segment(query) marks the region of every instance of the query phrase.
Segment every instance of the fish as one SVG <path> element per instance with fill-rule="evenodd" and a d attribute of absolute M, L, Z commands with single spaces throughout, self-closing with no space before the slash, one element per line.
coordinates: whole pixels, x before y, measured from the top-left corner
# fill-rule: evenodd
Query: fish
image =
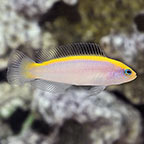
<path fill-rule="evenodd" d="M 71 85 L 84 87 L 87 86 L 91 86 L 90 91 L 97 94 L 104 90 L 108 86 L 113 85 L 117 85 L 132 81 L 137 77 L 136 72 L 131 68 L 125 64 L 117 60 L 107 57 L 103 51 L 98 44 L 90 42 L 82 42 L 80 43 L 74 43 L 61 46 L 47 50 L 39 51 L 36 53 L 37 57 L 37 60 L 33 60 L 20 51 L 16 49 L 11 55 L 9 61 L 7 75 L 8 82 L 13 85 L 22 85 L 26 83 L 30 83 L 34 87 L 52 93 L 57 93 L 66 91 Z"/>

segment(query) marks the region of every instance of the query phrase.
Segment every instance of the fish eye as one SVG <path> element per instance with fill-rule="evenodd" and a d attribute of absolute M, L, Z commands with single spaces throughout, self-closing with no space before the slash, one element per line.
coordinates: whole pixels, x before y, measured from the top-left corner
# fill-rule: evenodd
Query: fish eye
<path fill-rule="evenodd" d="M 125 75 L 131 75 L 132 73 L 133 72 L 129 69 L 125 69 L 124 71 Z"/>

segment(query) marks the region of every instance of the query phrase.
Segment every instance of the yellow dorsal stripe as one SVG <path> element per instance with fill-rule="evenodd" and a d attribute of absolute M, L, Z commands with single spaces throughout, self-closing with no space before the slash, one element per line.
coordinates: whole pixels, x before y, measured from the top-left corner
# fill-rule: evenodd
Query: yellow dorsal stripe
<path fill-rule="evenodd" d="M 54 59 L 47 61 L 46 61 L 42 63 L 36 63 L 31 65 L 34 66 L 43 66 L 55 63 L 68 61 L 75 60 L 87 60 L 102 61 L 109 62 L 113 64 L 122 68 L 126 68 L 129 67 L 120 62 L 116 60 L 101 56 L 89 55 L 90 56 L 86 55 L 81 55 L 83 56 L 73 56 L 65 57 Z"/>

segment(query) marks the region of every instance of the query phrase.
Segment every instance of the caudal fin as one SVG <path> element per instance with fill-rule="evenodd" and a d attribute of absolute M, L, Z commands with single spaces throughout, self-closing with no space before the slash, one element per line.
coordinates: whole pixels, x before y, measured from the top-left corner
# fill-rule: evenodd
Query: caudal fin
<path fill-rule="evenodd" d="M 15 50 L 11 55 L 9 61 L 7 75 L 8 82 L 11 84 L 18 85 L 22 85 L 27 82 L 31 81 L 33 79 L 29 76 L 28 75 L 28 65 L 32 63 L 34 63 L 34 61 L 21 52 L 17 50 Z"/>

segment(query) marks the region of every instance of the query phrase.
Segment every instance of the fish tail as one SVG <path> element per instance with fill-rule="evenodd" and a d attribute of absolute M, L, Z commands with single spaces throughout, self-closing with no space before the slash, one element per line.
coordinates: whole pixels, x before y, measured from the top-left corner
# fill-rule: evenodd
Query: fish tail
<path fill-rule="evenodd" d="M 35 63 L 34 61 L 21 52 L 17 50 L 15 50 L 11 55 L 9 61 L 7 75 L 7 79 L 10 84 L 19 85 L 23 85 L 25 83 L 30 81 L 34 79 L 29 70 L 30 63 L 31 64 Z"/>

